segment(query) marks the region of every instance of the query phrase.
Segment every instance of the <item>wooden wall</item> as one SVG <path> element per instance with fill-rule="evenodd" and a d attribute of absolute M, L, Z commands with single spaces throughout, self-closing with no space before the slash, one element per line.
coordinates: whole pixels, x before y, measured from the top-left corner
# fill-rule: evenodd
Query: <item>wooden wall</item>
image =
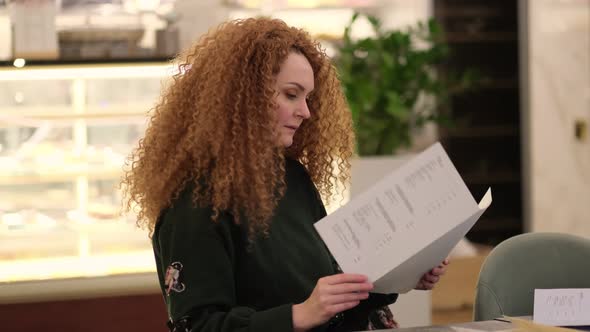
<path fill-rule="evenodd" d="M 167 316 L 162 294 L 150 294 L 148 295 L 141 295 L 74 300 L 33 303 L 6 304 L 0 305 L 0 330 L 14 332 L 49 331 L 78 332 L 128 332 L 132 331 L 151 332 L 168 332 L 166 325 Z"/>

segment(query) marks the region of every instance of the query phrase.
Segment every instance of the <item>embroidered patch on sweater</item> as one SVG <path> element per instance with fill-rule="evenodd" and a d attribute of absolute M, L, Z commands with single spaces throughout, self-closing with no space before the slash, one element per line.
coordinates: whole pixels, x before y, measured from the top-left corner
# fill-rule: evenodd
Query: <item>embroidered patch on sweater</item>
<path fill-rule="evenodd" d="M 384 329 L 399 328 L 398 324 L 395 320 L 393 314 L 387 305 L 383 307 L 375 310 L 369 314 L 369 319 L 368 323 L 367 330 L 373 330 Z"/>
<path fill-rule="evenodd" d="M 183 265 L 179 262 L 174 262 L 168 266 L 166 272 L 165 278 L 166 294 L 169 295 L 173 291 L 179 293 L 184 291 L 186 287 L 183 282 L 182 273 Z"/>

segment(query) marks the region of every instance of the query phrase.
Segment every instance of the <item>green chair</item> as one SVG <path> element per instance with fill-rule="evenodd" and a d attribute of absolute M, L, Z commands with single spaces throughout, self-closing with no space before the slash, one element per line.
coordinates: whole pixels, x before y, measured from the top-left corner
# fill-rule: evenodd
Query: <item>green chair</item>
<path fill-rule="evenodd" d="M 563 288 L 590 288 L 590 239 L 567 234 L 553 233 L 526 233 L 506 240 L 498 245 L 492 250 L 482 266 L 477 284 L 474 308 L 474 321 L 490 320 L 504 315 L 511 316 L 529 316 L 533 314 L 534 294 L 534 289 Z"/>

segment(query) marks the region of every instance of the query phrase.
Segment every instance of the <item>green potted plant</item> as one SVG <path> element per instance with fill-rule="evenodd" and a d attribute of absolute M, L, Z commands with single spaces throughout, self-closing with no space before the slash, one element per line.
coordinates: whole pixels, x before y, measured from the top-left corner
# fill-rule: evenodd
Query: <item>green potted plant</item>
<path fill-rule="evenodd" d="M 355 40 L 351 39 L 351 27 L 361 14 L 355 12 L 350 23 L 346 26 L 342 43 L 338 47 L 338 52 L 335 61 L 352 114 L 357 138 L 357 152 L 359 156 L 392 155 L 401 149 L 411 147 L 413 132 L 430 122 L 446 125 L 450 123 L 438 109 L 447 102 L 451 94 L 469 87 L 475 78 L 470 71 L 458 76 L 447 72 L 444 76 L 437 73 L 436 67 L 449 58 L 449 47 L 443 42 L 441 27 L 433 20 L 419 23 L 404 30 L 383 31 L 380 20 L 370 15 L 365 15 L 374 30 L 374 36 Z"/>

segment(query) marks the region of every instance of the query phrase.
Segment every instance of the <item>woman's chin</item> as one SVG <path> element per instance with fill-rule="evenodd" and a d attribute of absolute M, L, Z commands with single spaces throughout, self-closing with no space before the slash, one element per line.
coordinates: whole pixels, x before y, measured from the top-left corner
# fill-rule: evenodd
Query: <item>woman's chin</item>
<path fill-rule="evenodd" d="M 285 137 L 281 138 L 281 145 L 286 148 L 290 147 L 293 143 L 293 138 L 291 137 Z"/>

